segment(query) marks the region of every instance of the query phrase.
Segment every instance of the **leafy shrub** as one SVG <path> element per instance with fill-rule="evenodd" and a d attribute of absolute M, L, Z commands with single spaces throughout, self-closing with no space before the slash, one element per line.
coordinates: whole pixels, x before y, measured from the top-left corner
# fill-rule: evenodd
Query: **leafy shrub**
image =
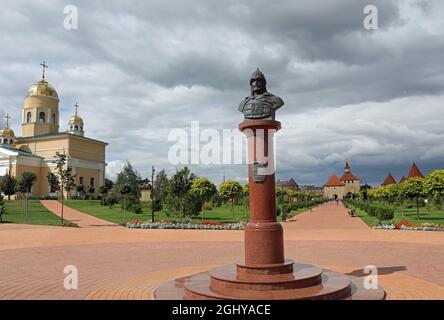
<path fill-rule="evenodd" d="M 374 216 L 378 218 L 378 220 L 383 221 L 391 220 L 394 218 L 394 214 L 395 210 L 392 206 L 388 206 L 381 203 L 367 203 L 364 201 L 353 200 L 349 200 L 346 202 L 348 208 L 355 207 L 360 209 L 364 211 L 370 216 Z"/>
<path fill-rule="evenodd" d="M 394 209 L 392 208 L 384 207 L 380 207 L 379 206 L 378 211 L 376 214 L 376 218 L 377 216 L 378 220 L 383 221 L 392 220 L 394 217 Z"/>

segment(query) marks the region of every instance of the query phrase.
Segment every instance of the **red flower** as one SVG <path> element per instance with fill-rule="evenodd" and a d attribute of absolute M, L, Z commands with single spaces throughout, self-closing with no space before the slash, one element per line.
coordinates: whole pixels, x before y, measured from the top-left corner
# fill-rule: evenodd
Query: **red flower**
<path fill-rule="evenodd" d="M 395 228 L 400 230 L 401 226 L 410 227 L 416 227 L 420 225 L 416 224 L 415 224 L 408 221 L 400 221 L 400 222 L 395 224 Z"/>
<path fill-rule="evenodd" d="M 203 221 L 202 223 L 203 225 L 216 226 L 221 226 L 225 224 L 222 222 L 215 222 L 207 221 Z"/>

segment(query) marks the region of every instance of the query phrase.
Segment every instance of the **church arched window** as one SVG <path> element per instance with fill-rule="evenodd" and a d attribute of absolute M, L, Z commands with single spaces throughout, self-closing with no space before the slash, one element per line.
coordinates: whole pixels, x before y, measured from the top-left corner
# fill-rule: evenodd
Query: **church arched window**
<path fill-rule="evenodd" d="M 39 123 L 45 123 L 45 114 L 44 112 L 40 112 L 39 115 Z"/>
<path fill-rule="evenodd" d="M 76 132 L 78 130 L 78 126 L 76 124 L 75 128 Z"/>
<path fill-rule="evenodd" d="M 56 116 L 54 112 L 52 115 L 52 122 L 55 126 L 56 122 Z"/>
<path fill-rule="evenodd" d="M 32 116 L 31 112 L 28 112 L 26 118 L 26 122 L 29 123 L 31 122 L 31 116 Z"/>
<path fill-rule="evenodd" d="M 13 144 L 13 140 L 11 138 L 10 140 L 10 144 Z"/>
<path fill-rule="evenodd" d="M 4 139 L 4 143 L 7 144 L 8 144 L 8 139 Z"/>

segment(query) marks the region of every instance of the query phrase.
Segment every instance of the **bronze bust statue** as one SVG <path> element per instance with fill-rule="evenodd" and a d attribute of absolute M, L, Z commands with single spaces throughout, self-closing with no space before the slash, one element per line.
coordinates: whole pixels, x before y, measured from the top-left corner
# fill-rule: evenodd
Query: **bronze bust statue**
<path fill-rule="evenodd" d="M 251 95 L 245 98 L 239 105 L 239 110 L 244 114 L 244 118 L 248 120 L 256 120 L 260 119 L 275 120 L 275 111 L 284 105 L 283 99 L 266 91 L 266 79 L 262 72 L 258 68 L 252 75 L 250 79 Z"/>

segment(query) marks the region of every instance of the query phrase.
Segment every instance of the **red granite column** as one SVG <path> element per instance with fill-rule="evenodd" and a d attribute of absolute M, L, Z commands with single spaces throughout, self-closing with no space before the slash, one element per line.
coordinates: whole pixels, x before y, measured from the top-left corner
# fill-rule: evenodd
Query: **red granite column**
<path fill-rule="evenodd" d="M 248 146 L 248 158 L 250 197 L 250 219 L 245 229 L 245 265 L 250 267 L 284 263 L 283 231 L 281 224 L 277 222 L 276 217 L 275 183 L 273 147 L 273 137 L 275 132 L 281 128 L 280 122 L 272 120 L 246 120 L 240 124 L 239 129 L 247 136 Z M 253 163 L 267 163 L 267 168 L 259 169 L 265 171 L 265 176 L 263 181 L 255 181 L 253 174 Z"/>

